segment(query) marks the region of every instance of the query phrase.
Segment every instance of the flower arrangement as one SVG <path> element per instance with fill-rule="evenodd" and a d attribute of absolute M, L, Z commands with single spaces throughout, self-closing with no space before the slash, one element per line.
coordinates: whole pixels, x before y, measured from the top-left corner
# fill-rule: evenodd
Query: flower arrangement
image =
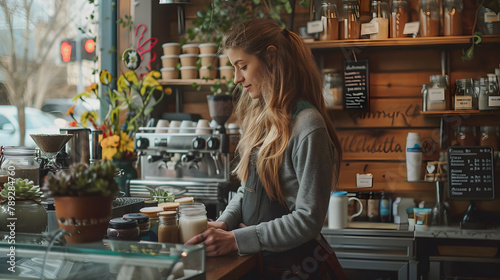
<path fill-rule="evenodd" d="M 65 113 L 73 118 L 69 126 L 79 126 L 88 127 L 89 123 L 97 130 L 102 130 L 102 138 L 100 142 L 102 149 L 102 158 L 106 160 L 117 160 L 131 158 L 135 158 L 134 145 L 134 135 L 141 126 L 145 126 L 153 109 L 162 99 L 165 94 L 161 94 L 158 100 L 154 100 L 153 95 L 155 91 L 163 91 L 163 87 L 158 81 L 161 77 L 161 73 L 157 71 L 151 71 L 145 75 L 141 80 L 132 69 L 121 75 L 116 80 L 116 89 L 112 88 L 113 77 L 107 69 L 100 72 L 100 83 L 107 88 L 107 93 L 109 97 L 109 106 L 105 119 L 98 123 L 98 114 L 96 110 L 87 112 L 81 115 L 80 121 L 74 118 L 74 105 Z M 94 83 L 83 92 L 74 97 L 73 101 L 81 100 L 85 102 L 87 98 L 97 98 L 102 104 L 106 104 L 104 100 L 99 96 L 98 88 L 100 84 Z M 172 90 L 167 87 L 164 92 L 169 95 Z"/>

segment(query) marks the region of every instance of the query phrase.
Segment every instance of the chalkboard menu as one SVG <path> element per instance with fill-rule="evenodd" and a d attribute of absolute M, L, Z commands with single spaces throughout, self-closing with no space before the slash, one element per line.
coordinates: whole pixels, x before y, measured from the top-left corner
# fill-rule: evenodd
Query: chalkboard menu
<path fill-rule="evenodd" d="M 344 110 L 352 110 L 369 111 L 369 77 L 368 60 L 360 60 L 354 61 L 348 60 L 344 60 Z"/>
<path fill-rule="evenodd" d="M 448 147 L 448 182 L 449 198 L 454 199 L 483 200 L 489 200 L 494 199 L 494 173 L 493 148 L 490 146 L 472 146 L 468 147 L 460 146 Z"/>

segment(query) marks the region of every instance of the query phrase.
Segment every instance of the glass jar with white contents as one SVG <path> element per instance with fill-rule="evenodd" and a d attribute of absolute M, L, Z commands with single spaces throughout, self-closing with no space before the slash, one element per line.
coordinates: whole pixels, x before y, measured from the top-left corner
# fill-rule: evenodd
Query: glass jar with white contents
<path fill-rule="evenodd" d="M 39 185 L 39 178 L 40 166 L 37 160 L 37 153 L 35 148 L 26 147 L 22 146 L 5 146 L 3 153 L 4 158 L 1 165 L 1 175 L 8 175 L 8 177 L 26 179 L 34 182 L 34 185 Z"/>
<path fill-rule="evenodd" d="M 446 98 L 448 95 L 448 76 L 432 75 L 430 78 L 430 83 L 427 90 L 427 111 L 438 110 L 446 110 Z"/>
<path fill-rule="evenodd" d="M 205 231 L 208 227 L 208 222 L 205 205 L 202 203 L 194 203 L 184 203 L 179 206 L 179 224 L 180 242 L 184 243 L 191 238 L 198 234 L 200 234 Z"/>

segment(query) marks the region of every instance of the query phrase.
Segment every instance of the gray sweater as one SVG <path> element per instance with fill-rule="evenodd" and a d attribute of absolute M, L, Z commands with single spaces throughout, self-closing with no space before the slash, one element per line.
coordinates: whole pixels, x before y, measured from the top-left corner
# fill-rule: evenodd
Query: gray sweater
<path fill-rule="evenodd" d="M 229 230 L 233 230 L 239 254 L 251 254 L 263 251 L 277 252 L 289 250 L 317 237 L 321 230 L 327 213 L 334 171 L 334 147 L 329 137 L 323 118 L 315 108 L 301 110 L 294 119 L 294 124 L 290 141 L 285 151 L 284 158 L 280 171 L 280 184 L 284 187 L 286 200 L 290 213 L 279 218 L 256 225 L 239 228 L 242 218 L 242 201 L 245 191 L 242 185 L 217 221 L 226 221 Z"/>

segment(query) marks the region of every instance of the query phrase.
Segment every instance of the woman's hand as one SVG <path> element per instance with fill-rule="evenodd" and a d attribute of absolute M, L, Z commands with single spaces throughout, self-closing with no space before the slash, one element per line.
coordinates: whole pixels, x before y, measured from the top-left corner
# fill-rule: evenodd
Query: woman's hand
<path fill-rule="evenodd" d="M 226 230 L 228 229 L 227 224 L 226 222 L 222 221 L 214 221 L 210 220 L 208 223 L 208 228 L 214 228 L 219 229 Z"/>
<path fill-rule="evenodd" d="M 208 256 L 215 256 L 226 255 L 231 253 L 237 251 L 237 247 L 233 232 L 232 231 L 228 231 L 218 228 L 209 227 L 206 231 L 193 237 L 184 243 L 188 245 L 196 244 L 200 244 L 205 246 L 206 254 Z"/>

